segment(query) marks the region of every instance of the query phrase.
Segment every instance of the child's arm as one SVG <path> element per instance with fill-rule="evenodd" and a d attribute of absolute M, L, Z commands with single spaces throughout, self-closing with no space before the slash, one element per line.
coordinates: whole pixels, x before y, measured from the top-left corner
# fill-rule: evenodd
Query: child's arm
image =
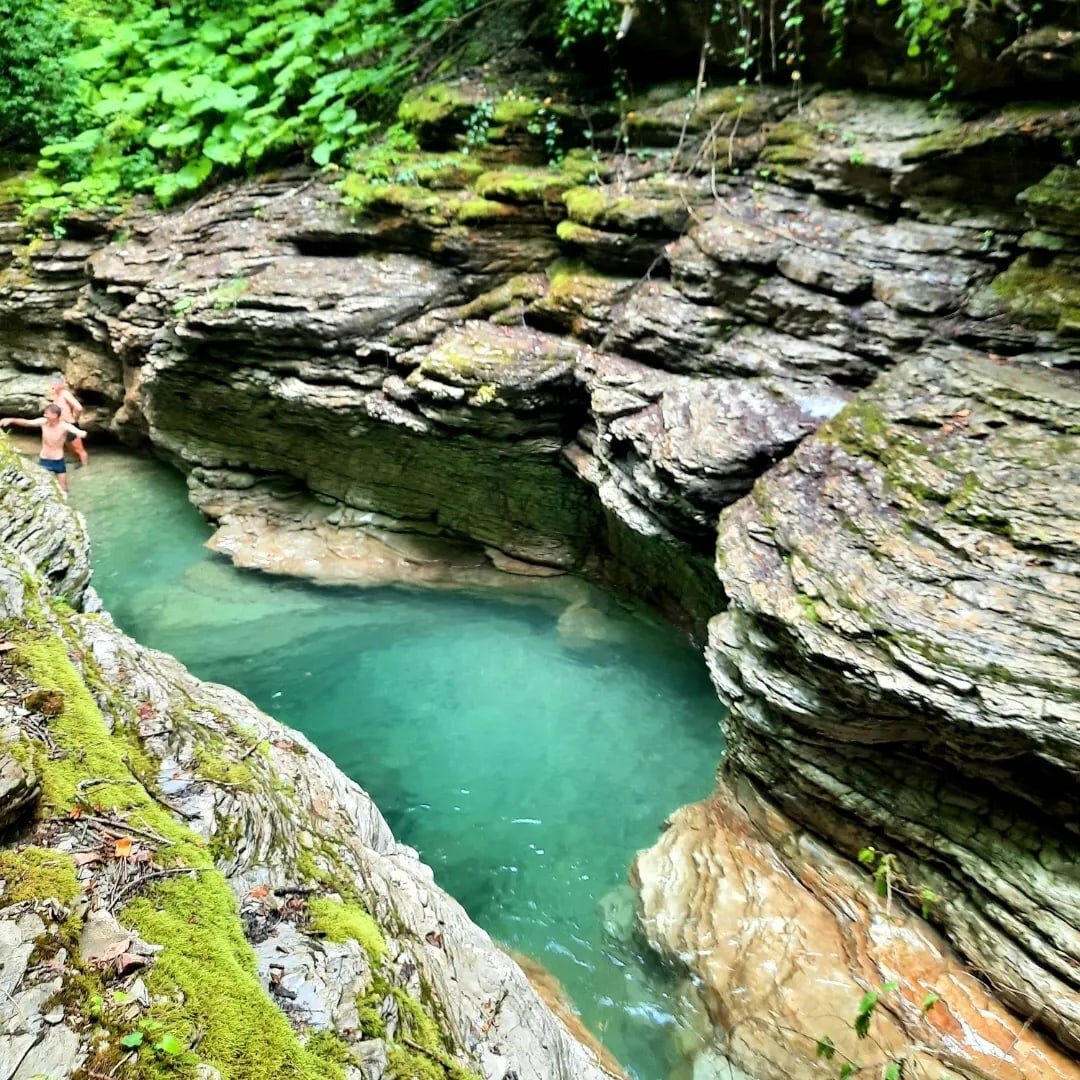
<path fill-rule="evenodd" d="M 2 418 L 0 421 L 0 427 L 15 426 L 31 428 L 42 428 L 45 422 L 43 418 L 31 420 L 27 420 L 19 418 Z"/>
<path fill-rule="evenodd" d="M 68 432 L 79 438 L 87 438 L 87 432 L 71 423 L 64 423 L 63 428 Z"/>
<path fill-rule="evenodd" d="M 70 390 L 66 390 L 64 395 L 67 402 L 72 410 L 73 415 L 77 419 L 84 410 L 83 405 Z"/>

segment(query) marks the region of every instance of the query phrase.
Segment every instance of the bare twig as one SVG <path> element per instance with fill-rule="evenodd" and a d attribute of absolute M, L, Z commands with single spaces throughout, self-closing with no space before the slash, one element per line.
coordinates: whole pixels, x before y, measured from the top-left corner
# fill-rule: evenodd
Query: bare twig
<path fill-rule="evenodd" d="M 310 895 L 319 891 L 318 886 L 284 886 L 273 889 L 274 895 L 281 897 L 294 895 L 301 896 Z"/>
<path fill-rule="evenodd" d="M 242 762 L 255 753 L 266 740 L 258 740 L 249 748 L 244 752 L 238 760 Z"/>
<path fill-rule="evenodd" d="M 738 130 L 742 115 L 743 107 L 742 103 L 740 103 L 732 129 L 728 141 L 728 168 L 731 168 L 733 161 L 733 149 L 735 137 Z"/>
<path fill-rule="evenodd" d="M 168 841 L 160 835 L 149 830 L 141 829 L 120 821 L 116 821 L 95 815 L 83 814 L 81 820 L 93 823 L 109 831 L 125 833 L 145 839 L 164 846 L 168 846 Z M 65 820 L 59 818 L 55 820 Z"/>
<path fill-rule="evenodd" d="M 112 903 L 117 904 L 121 901 L 131 892 L 152 880 L 191 873 L 202 873 L 207 868 L 193 867 L 178 867 L 176 868 L 155 870 L 142 875 L 117 892 Z"/>
<path fill-rule="evenodd" d="M 77 783 L 76 788 L 77 794 L 81 794 L 87 789 L 91 787 L 103 784 L 127 785 L 136 783 L 132 780 L 117 780 L 109 778 L 92 778 L 82 780 Z"/>
<path fill-rule="evenodd" d="M 675 151 L 672 157 L 671 168 L 676 169 L 684 144 L 690 118 L 700 105 L 701 94 L 704 82 L 709 45 L 708 28 L 705 29 L 699 60 L 699 66 L 692 104 L 688 108 L 684 116 L 679 138 Z"/>
<path fill-rule="evenodd" d="M 109 1078 L 115 1077 L 121 1068 L 124 1066 L 134 1058 L 136 1053 L 135 1051 L 131 1051 L 123 1057 L 113 1066 L 108 1075 Z"/>

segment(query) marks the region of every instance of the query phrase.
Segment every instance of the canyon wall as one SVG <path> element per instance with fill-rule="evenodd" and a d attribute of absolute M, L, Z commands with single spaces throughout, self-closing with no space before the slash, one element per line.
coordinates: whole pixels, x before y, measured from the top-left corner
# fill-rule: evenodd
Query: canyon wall
<path fill-rule="evenodd" d="M 395 552 L 402 579 L 442 544 L 478 544 L 492 568 L 522 576 L 579 571 L 643 597 L 696 635 L 732 714 L 728 751 L 713 798 L 681 812 L 635 867 L 645 937 L 701 980 L 718 1051 L 761 1078 L 816 1075 L 841 1059 L 815 1057 L 823 1035 L 850 1060 L 882 1055 L 934 1076 L 1073 1076 L 1080 1042 L 1080 885 L 1077 881 L 1077 437 L 1079 109 L 1069 103 L 935 110 L 918 101 L 843 91 L 663 87 L 630 103 L 617 156 L 583 145 L 552 167 L 534 118 L 555 113 L 566 132 L 587 130 L 572 103 L 523 100 L 468 80 L 413 92 L 400 111 L 425 148 L 381 170 L 338 178 L 291 172 L 226 186 L 171 214 L 133 210 L 112 222 L 76 214 L 62 239 L 27 239 L 15 223 L 0 286 L 0 398 L 6 408 L 35 406 L 48 371 L 63 366 L 117 437 L 149 441 L 187 472 L 193 500 L 221 524 L 217 544 L 242 564 L 318 575 L 321 551 L 353 551 L 356 580 L 364 580 L 369 542 Z M 850 1024 L 861 995 L 890 982 L 870 1051 Z M 484 146 L 450 150 L 484 100 L 494 119 Z"/>

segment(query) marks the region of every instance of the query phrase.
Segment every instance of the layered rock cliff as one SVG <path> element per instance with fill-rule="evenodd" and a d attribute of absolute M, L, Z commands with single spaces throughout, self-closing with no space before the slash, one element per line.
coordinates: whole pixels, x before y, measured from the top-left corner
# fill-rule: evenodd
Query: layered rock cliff
<path fill-rule="evenodd" d="M 317 574 L 320 550 L 351 551 L 361 580 L 367 542 L 388 546 L 403 577 L 420 561 L 402 554 L 401 534 L 482 545 L 493 567 L 584 572 L 633 591 L 700 635 L 720 694 L 733 705 L 729 749 L 714 799 L 683 812 L 636 868 L 645 936 L 701 979 L 720 1050 L 761 1077 L 815 1075 L 816 1041 L 825 1033 L 851 1059 L 868 1056 L 849 1021 L 862 992 L 901 982 L 880 1012 L 880 1053 L 962 1077 L 1071 1075 L 1080 1037 L 1076 782 L 1077 243 L 1076 107 L 1065 104 L 933 112 L 920 102 L 862 94 L 760 89 L 659 90 L 631 104 L 617 156 L 582 150 L 547 166 L 538 114 L 584 132 L 586 119 L 564 102 L 527 101 L 469 81 L 417 92 L 401 108 L 426 151 L 344 180 L 291 173 L 223 188 L 179 212 L 71 221 L 66 239 L 14 243 L 3 281 L 7 402 L 29 401 L 52 366 L 65 365 L 121 438 L 149 440 L 187 471 L 193 500 L 222 524 L 218 544 L 245 564 Z M 486 147 L 449 151 L 482 101 L 494 119 Z M 890 896 L 875 900 L 873 871 Z"/>
<path fill-rule="evenodd" d="M 6 1078 L 119 1075 L 226 1077 L 490 1077 L 577 1078 L 610 1076 L 544 1005 L 520 971 L 435 883 L 413 850 L 397 844 L 372 800 L 302 736 L 281 726 L 230 689 L 200 682 L 171 658 L 136 645 L 99 612 L 89 581 L 87 544 L 80 520 L 56 495 L 52 482 L 0 444 L 0 821 L 5 831 L 0 856 L 0 1073 Z"/>

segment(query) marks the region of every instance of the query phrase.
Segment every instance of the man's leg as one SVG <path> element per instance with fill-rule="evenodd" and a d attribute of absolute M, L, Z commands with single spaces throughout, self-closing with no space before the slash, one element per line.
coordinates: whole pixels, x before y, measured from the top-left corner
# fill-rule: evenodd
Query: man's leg
<path fill-rule="evenodd" d="M 88 455 L 83 444 L 82 439 L 69 432 L 66 437 L 65 442 L 65 449 L 70 446 L 81 465 L 87 464 Z"/>

